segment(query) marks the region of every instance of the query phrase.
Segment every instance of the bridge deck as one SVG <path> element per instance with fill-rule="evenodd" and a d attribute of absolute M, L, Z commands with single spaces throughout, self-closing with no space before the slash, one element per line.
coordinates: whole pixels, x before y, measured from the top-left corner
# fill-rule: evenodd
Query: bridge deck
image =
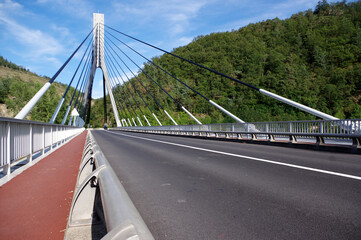
<path fill-rule="evenodd" d="M 1 218 L 0 231 L 0 239 L 63 239 L 76 181 L 87 132 L 83 132 L 62 147 L 58 149 L 27 170 L 4 185 L 0 187 L 0 214 Z"/>

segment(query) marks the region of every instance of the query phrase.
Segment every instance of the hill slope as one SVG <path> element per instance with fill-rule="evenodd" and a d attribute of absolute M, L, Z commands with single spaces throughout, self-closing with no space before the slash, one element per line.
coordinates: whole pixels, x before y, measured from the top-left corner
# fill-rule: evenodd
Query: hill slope
<path fill-rule="evenodd" d="M 0 117 L 14 117 L 47 81 L 50 79 L 46 77 L 41 77 L 33 73 L 26 69 L 8 61 L 0 56 Z M 66 87 L 64 84 L 54 83 L 45 94 L 26 118 L 26 119 L 31 120 L 48 122 L 50 119 L 60 100 L 62 95 L 65 91 Z M 59 116 L 65 116 L 66 106 L 64 103 L 62 108 L 60 111 Z M 62 119 L 58 118 L 56 123 L 61 123 Z M 69 95 L 66 100 L 66 103 L 69 102 Z M 74 90 L 69 91 L 73 92 Z"/>

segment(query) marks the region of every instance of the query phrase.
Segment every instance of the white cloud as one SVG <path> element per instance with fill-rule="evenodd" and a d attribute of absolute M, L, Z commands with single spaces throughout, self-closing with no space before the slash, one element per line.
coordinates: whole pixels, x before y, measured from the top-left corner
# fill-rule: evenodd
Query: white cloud
<path fill-rule="evenodd" d="M 30 29 L 26 27 L 21 25 L 16 22 L 5 17 L 0 15 L 0 21 L 6 24 L 8 30 L 10 34 L 14 36 L 14 39 L 26 47 L 27 51 L 25 54 L 27 58 L 44 58 L 49 61 L 57 62 L 56 58 L 52 57 L 64 51 L 63 45 L 50 35 L 46 34 L 39 30 Z"/>
<path fill-rule="evenodd" d="M 66 37 L 71 35 L 69 29 L 65 27 L 60 27 L 54 24 L 51 24 L 50 28 L 55 32 L 57 32 L 61 33 L 62 36 Z"/>
<path fill-rule="evenodd" d="M 154 24 L 156 23 L 159 28 L 165 27 L 167 31 L 174 35 L 180 34 L 186 31 L 190 27 L 190 21 L 196 17 L 201 9 L 203 7 L 207 4 L 207 0 L 192 1 L 194 0 L 166 0 L 152 1 L 143 0 L 139 1 L 135 1 L 131 3 L 123 4 L 125 3 L 114 2 L 112 8 L 117 18 L 121 17 L 124 19 L 136 19 L 139 25 L 148 24 Z"/>
<path fill-rule="evenodd" d="M 39 19 L 40 17 L 28 11 L 20 4 L 11 0 L 6 0 L 2 3 L 0 3 L 0 26 L 3 25 L 3 35 L 10 39 L 10 40 L 18 43 L 17 48 L 11 49 L 12 52 L 19 56 L 30 65 L 30 64 L 34 66 L 38 64 L 44 66 L 59 66 L 63 62 L 57 59 L 65 54 L 69 54 L 69 49 L 64 46 L 68 45 L 72 38 L 69 28 L 61 27 L 55 24 L 50 24 L 47 32 L 27 26 L 28 22 L 24 22 L 23 17 L 26 16 L 32 19 Z M 55 33 L 61 37 L 56 38 L 53 33 Z M 39 67 L 30 70 L 39 70 Z M 65 38 L 67 41 L 63 41 Z M 42 2 L 47 2 L 43 0 Z"/>
<path fill-rule="evenodd" d="M 48 5 L 48 7 L 52 8 L 65 13 L 74 17 L 89 19 L 91 19 L 92 13 L 94 8 L 92 3 L 91 1 L 83 0 L 38 0 L 36 4 L 43 5 Z"/>
<path fill-rule="evenodd" d="M 0 3 L 0 12 L 8 11 L 12 11 L 20 9 L 22 9 L 22 5 L 18 4 L 20 3 L 14 2 L 11 0 L 6 0 L 2 3 Z"/>

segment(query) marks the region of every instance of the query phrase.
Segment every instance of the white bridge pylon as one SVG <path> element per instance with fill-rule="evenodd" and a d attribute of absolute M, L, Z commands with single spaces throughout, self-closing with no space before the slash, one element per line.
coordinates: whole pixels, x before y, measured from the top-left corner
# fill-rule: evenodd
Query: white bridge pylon
<path fill-rule="evenodd" d="M 86 107 L 90 107 L 91 94 L 95 73 L 98 67 L 102 70 L 105 81 L 104 84 L 105 84 L 109 94 L 114 115 L 116 121 L 116 125 L 119 127 L 122 126 L 120 121 L 118 112 L 114 98 L 111 85 L 109 79 L 104 59 L 104 14 L 93 13 L 93 25 L 94 29 L 93 40 L 93 49 L 92 64 L 92 68 L 89 76 L 89 80 L 87 85 L 84 97 L 86 100 Z"/>

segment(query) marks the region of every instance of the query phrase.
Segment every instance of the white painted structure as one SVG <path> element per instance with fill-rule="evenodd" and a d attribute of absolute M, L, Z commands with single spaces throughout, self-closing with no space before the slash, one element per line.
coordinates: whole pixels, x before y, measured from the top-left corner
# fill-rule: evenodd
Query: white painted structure
<path fill-rule="evenodd" d="M 104 56 L 104 14 L 94 13 L 93 16 L 93 25 L 94 29 L 93 40 L 93 52 L 92 67 L 88 83 L 84 97 L 84 99 L 87 99 L 92 87 L 96 70 L 99 67 L 102 71 L 104 76 L 106 88 L 107 88 L 110 98 L 113 111 L 117 126 L 122 126 L 120 121 L 118 112 L 114 98 L 105 63 Z"/>

